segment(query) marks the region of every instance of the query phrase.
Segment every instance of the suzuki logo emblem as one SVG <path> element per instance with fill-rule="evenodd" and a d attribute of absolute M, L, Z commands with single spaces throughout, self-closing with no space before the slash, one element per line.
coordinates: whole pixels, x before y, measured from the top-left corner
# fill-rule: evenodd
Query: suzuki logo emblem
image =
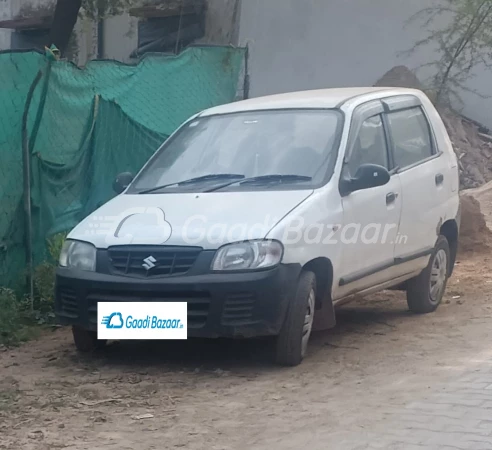
<path fill-rule="evenodd" d="M 145 262 L 141 265 L 148 271 L 156 266 L 156 264 L 154 264 L 158 261 L 152 256 L 150 256 L 142 260 Z"/>

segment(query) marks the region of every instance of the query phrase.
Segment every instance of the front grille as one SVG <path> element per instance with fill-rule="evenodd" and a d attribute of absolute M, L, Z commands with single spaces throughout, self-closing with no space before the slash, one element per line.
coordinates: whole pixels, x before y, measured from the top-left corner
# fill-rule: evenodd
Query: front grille
<path fill-rule="evenodd" d="M 87 304 L 89 312 L 89 318 L 92 323 L 97 323 L 97 302 L 187 302 L 188 311 L 187 315 L 188 329 L 193 328 L 201 328 L 206 324 L 209 312 L 210 304 L 210 298 L 207 292 L 140 292 L 124 291 L 120 292 L 112 290 L 110 291 L 91 291 L 87 297 Z"/>
<path fill-rule="evenodd" d="M 59 309 L 60 314 L 66 317 L 73 318 L 77 318 L 79 314 L 78 307 L 75 290 L 70 288 L 62 288 L 59 293 L 59 305 L 60 311 Z"/>
<path fill-rule="evenodd" d="M 233 295 L 229 295 L 225 302 L 222 317 L 222 325 L 240 325 L 249 323 L 252 319 L 253 311 L 255 304 L 255 297 L 251 294 L 237 294 Z"/>
<path fill-rule="evenodd" d="M 186 273 L 191 269 L 202 250 L 201 248 L 193 247 L 181 247 L 177 248 L 169 247 L 143 247 L 123 246 L 121 247 L 112 247 L 108 249 L 109 261 L 113 273 L 118 274 L 143 278 L 163 277 L 174 275 L 182 275 Z"/>

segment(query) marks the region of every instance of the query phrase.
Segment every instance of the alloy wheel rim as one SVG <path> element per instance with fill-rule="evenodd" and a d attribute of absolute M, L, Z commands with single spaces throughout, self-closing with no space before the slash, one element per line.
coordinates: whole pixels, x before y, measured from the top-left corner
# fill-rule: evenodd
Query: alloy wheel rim
<path fill-rule="evenodd" d="M 314 289 L 311 289 L 308 299 L 308 303 L 305 314 L 303 327 L 302 338 L 302 346 L 301 350 L 303 358 L 305 356 L 309 339 L 312 332 L 315 310 L 315 294 Z"/>
<path fill-rule="evenodd" d="M 435 304 L 439 302 L 441 298 L 444 288 L 446 282 L 447 274 L 447 256 L 446 252 L 441 248 L 436 254 L 432 266 L 430 280 L 430 299 L 433 304 Z"/>

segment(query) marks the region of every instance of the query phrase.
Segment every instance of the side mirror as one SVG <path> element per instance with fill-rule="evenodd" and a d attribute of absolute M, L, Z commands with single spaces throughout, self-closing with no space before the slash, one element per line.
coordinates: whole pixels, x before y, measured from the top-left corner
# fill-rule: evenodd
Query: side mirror
<path fill-rule="evenodd" d="M 341 185 L 342 195 L 346 195 L 352 192 L 385 185 L 390 181 L 390 175 L 387 169 L 383 166 L 372 164 L 363 164 L 358 169 L 354 177 L 350 179 L 343 180 Z"/>
<path fill-rule="evenodd" d="M 125 191 L 125 190 L 130 184 L 133 180 L 135 176 L 131 173 L 127 172 L 124 173 L 122 173 L 117 176 L 113 183 L 113 190 L 118 194 L 120 194 Z"/>

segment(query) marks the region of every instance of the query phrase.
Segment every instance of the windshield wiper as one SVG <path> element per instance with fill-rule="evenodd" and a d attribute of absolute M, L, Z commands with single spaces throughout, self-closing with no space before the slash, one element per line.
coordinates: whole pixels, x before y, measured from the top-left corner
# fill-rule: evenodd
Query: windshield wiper
<path fill-rule="evenodd" d="M 159 186 L 138 192 L 140 194 L 146 194 L 154 192 L 163 189 L 174 186 L 180 186 L 202 182 L 227 179 L 232 179 L 236 182 L 242 180 L 240 179 L 245 179 L 245 175 L 237 174 L 210 174 L 208 175 L 202 176 L 182 181 Z"/>
<path fill-rule="evenodd" d="M 230 182 L 210 189 L 205 191 L 207 193 L 216 191 L 240 182 L 241 185 L 246 184 L 269 184 L 271 183 L 286 184 L 298 182 L 307 182 L 312 180 L 312 177 L 299 175 L 289 174 L 285 175 L 275 174 L 270 175 L 266 175 L 236 180 Z"/>

